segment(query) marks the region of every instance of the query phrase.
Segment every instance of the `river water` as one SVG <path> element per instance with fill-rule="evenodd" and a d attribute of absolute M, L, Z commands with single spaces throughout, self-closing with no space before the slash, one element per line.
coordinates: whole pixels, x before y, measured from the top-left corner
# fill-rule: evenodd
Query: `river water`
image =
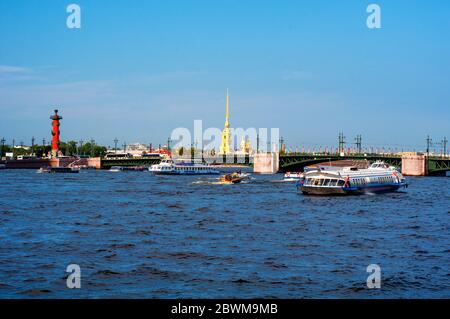
<path fill-rule="evenodd" d="M 250 183 L 234 185 L 216 185 L 211 177 L 186 176 L 174 177 L 154 176 L 147 172 L 82 171 L 78 174 L 38 174 L 33 170 L 2 170 L 0 176 L 0 298 L 229 298 L 450 298 L 450 178 L 442 177 L 408 178 L 409 188 L 402 192 L 379 195 L 367 195 L 351 197 L 308 197 L 297 193 L 294 184 L 280 182 L 282 175 L 254 175 Z M 81 289 L 68 289 L 66 285 L 68 264 L 78 264 L 81 270 Z M 381 267 L 381 289 L 368 289 L 366 283 L 369 273 L 365 270 L 370 263 Z"/>

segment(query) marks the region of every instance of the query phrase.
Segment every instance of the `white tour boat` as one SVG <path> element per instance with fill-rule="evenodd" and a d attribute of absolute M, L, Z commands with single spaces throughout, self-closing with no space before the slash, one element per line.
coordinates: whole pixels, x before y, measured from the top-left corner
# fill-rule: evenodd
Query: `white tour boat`
<path fill-rule="evenodd" d="M 284 175 L 284 181 L 297 181 L 303 178 L 303 174 L 299 172 L 286 172 Z"/>
<path fill-rule="evenodd" d="M 185 161 L 175 162 L 170 159 L 164 159 L 158 164 L 152 165 L 149 169 L 149 171 L 155 174 L 176 175 L 201 175 L 216 174 L 220 174 L 220 172 L 214 168 L 209 165 L 205 164 L 201 164 L 190 162 L 183 162 Z"/>
<path fill-rule="evenodd" d="M 304 178 L 297 183 L 297 189 L 304 194 L 311 195 L 348 195 L 353 194 L 376 193 L 390 192 L 395 191 L 402 187 L 407 187 L 406 181 L 402 174 L 394 167 L 388 165 L 383 162 L 377 161 L 368 168 L 361 169 L 356 167 L 348 167 L 342 168 L 327 166 L 322 166 L 304 173 Z"/>

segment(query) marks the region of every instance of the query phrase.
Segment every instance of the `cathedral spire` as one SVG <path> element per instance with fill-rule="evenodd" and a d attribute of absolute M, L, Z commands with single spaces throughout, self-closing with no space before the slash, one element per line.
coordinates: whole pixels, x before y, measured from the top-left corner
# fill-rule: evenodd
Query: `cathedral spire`
<path fill-rule="evenodd" d="M 229 125 L 229 97 L 228 90 L 227 88 L 226 103 L 226 113 L 225 126 L 222 132 L 222 140 L 221 142 L 219 154 L 226 155 L 230 154 L 232 152 L 231 149 L 231 135 Z"/>
<path fill-rule="evenodd" d="M 228 89 L 227 87 L 226 103 L 226 114 L 225 127 L 228 128 L 229 128 L 229 94 Z"/>

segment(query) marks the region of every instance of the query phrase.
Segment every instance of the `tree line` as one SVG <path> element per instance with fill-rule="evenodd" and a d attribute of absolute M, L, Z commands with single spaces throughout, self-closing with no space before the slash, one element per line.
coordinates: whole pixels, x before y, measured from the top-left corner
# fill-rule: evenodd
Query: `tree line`
<path fill-rule="evenodd" d="M 90 142 L 83 143 L 81 146 L 77 141 L 72 141 L 62 142 L 62 140 L 59 144 L 59 149 L 62 154 L 68 156 L 96 157 L 103 156 L 106 154 L 107 148 L 103 146 Z M 51 151 L 51 145 L 38 145 L 23 147 L 19 146 L 15 146 L 13 150 L 12 145 L 5 144 L 4 146 L 0 145 L 1 156 L 5 156 L 6 153 L 11 153 L 12 151 L 14 157 L 25 155 L 33 155 L 37 157 L 46 157 Z"/>

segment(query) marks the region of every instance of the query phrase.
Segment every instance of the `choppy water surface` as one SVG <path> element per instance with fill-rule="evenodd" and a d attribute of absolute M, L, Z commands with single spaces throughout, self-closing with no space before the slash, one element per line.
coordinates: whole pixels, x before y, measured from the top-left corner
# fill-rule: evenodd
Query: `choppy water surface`
<path fill-rule="evenodd" d="M 95 297 L 154 298 L 191 297 L 195 298 L 258 297 L 299 298 L 304 297 L 343 298 L 450 297 L 450 178 L 409 178 L 410 187 L 405 192 L 354 197 L 307 197 L 297 193 L 294 184 L 273 182 L 282 179 L 282 175 L 256 176 L 250 183 L 238 185 L 218 185 L 208 183 L 210 177 L 158 177 L 146 172 L 83 171 L 79 174 L 38 174 L 33 170 L 0 170 L 0 298 L 66 298 Z M 366 286 L 366 266 L 374 263 L 380 265 L 382 272 L 381 290 L 369 290 Z M 66 266 L 73 263 L 81 265 L 82 289 L 66 289 Z"/>

